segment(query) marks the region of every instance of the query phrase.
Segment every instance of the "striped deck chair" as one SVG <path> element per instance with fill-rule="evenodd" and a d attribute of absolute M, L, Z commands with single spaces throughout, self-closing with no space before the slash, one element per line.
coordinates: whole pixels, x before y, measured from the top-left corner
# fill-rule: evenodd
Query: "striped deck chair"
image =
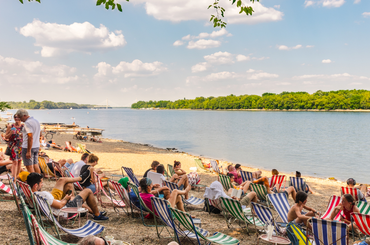
<path fill-rule="evenodd" d="M 217 232 L 212 236 L 208 236 L 210 237 L 205 236 L 203 232 L 204 230 L 200 228 L 195 226 L 192 218 L 190 214 L 187 213 L 171 207 L 169 208 L 172 214 L 180 223 L 186 229 L 195 234 L 199 245 L 201 244 L 200 240 L 203 240 L 207 242 L 219 244 L 231 245 L 235 244 L 239 244 L 239 240 L 219 232 Z"/>
<path fill-rule="evenodd" d="M 75 189 L 76 189 L 80 191 L 84 190 L 83 189 L 83 187 L 78 183 L 80 182 L 75 182 L 73 183 L 75 187 Z M 73 174 L 67 169 L 65 171 L 65 176 L 68 177 L 74 178 Z"/>
<path fill-rule="evenodd" d="M 370 204 L 367 202 L 363 201 L 359 201 L 357 205 L 357 206 L 359 209 L 361 214 L 363 214 L 370 215 Z"/>
<path fill-rule="evenodd" d="M 78 148 L 80 148 L 80 150 L 84 153 L 92 154 L 93 152 L 90 151 L 86 149 L 86 147 L 80 143 L 77 143 Z"/>
<path fill-rule="evenodd" d="M 199 198 L 192 196 L 188 199 L 186 199 L 182 197 L 183 203 L 186 205 L 199 205 L 204 203 L 204 199 Z M 172 182 L 167 181 L 163 181 L 164 185 L 165 185 L 172 191 L 176 189 L 179 190 L 179 188 L 177 184 Z"/>
<path fill-rule="evenodd" d="M 25 199 L 25 200 L 29 207 L 33 209 L 36 207 L 33 196 L 33 194 L 29 185 L 28 184 L 23 182 L 19 180 L 16 180 L 17 188 L 21 190 L 24 195 L 21 196 Z M 20 193 L 19 191 L 18 193 Z"/>
<path fill-rule="evenodd" d="M 139 182 L 134 173 L 132 169 L 127 167 L 123 167 L 122 165 L 122 170 L 123 168 L 130 179 L 132 183 L 134 183 L 138 188 L 139 186 Z"/>
<path fill-rule="evenodd" d="M 12 191 L 13 198 L 15 202 L 17 208 L 20 213 L 22 213 L 20 209 L 20 207 L 17 196 L 18 196 L 18 193 L 17 193 L 15 184 L 12 177 L 11 177 L 9 173 L 7 175 L 8 177 L 9 185 Z"/>
<path fill-rule="evenodd" d="M 253 173 L 251 172 L 241 170 L 240 172 L 242 179 L 243 182 L 248 181 L 253 181 Z"/>
<path fill-rule="evenodd" d="M 366 236 L 370 236 L 370 215 L 363 214 L 359 213 L 351 213 L 351 221 L 355 223 L 360 231 Z M 354 235 L 353 233 L 353 237 L 354 239 Z"/>
<path fill-rule="evenodd" d="M 359 191 L 361 191 L 356 188 L 345 187 L 341 187 L 341 196 L 343 196 L 345 194 L 349 194 L 353 196 L 356 202 L 360 200 Z"/>
<path fill-rule="evenodd" d="M 113 207 L 116 212 L 117 212 L 116 208 L 123 208 L 125 207 L 125 203 L 121 200 L 116 200 L 114 196 L 112 195 L 109 186 L 108 189 L 109 194 L 107 194 L 103 186 L 102 182 L 99 177 L 97 173 L 94 172 L 95 178 L 96 178 L 96 182 L 97 198 L 100 203 L 102 207 L 105 207 L 105 204 L 108 204 L 103 202 L 101 197 L 101 193 L 109 200 Z"/>
<path fill-rule="evenodd" d="M 194 160 L 196 164 L 195 164 L 198 169 L 208 172 L 210 172 L 212 171 L 204 167 L 203 163 L 202 163 L 201 159 L 194 159 Z"/>
<path fill-rule="evenodd" d="M 288 214 L 290 207 L 288 200 L 285 194 L 286 193 L 277 193 L 275 194 L 268 194 L 267 196 L 269 200 L 272 204 L 275 209 L 278 213 L 279 216 L 284 223 L 288 223 Z"/>
<path fill-rule="evenodd" d="M 54 178 L 55 177 L 54 173 L 50 170 L 48 166 L 47 167 L 46 159 L 42 157 L 38 157 L 38 159 L 39 165 L 44 175 L 44 177 L 50 180 L 50 178 Z"/>
<path fill-rule="evenodd" d="M 173 219 L 172 215 L 169 209 L 170 205 L 168 201 L 166 200 L 155 197 L 151 197 L 152 205 L 158 215 L 159 219 L 170 228 L 174 231 L 175 237 L 176 240 L 179 241 L 179 236 L 181 237 L 185 237 L 193 239 L 197 239 L 197 235 L 187 230 L 184 230 L 179 227 L 178 222 L 179 221 L 173 220 Z M 200 229 L 200 231 L 204 236 L 208 236 L 208 231 L 207 231 Z"/>
<path fill-rule="evenodd" d="M 230 188 L 231 189 L 232 187 L 230 177 L 226 175 L 220 174 L 219 177 L 220 182 L 222 185 L 225 191 L 228 192 Z"/>
<path fill-rule="evenodd" d="M 280 227 L 276 221 L 275 223 L 275 220 L 270 209 L 269 208 L 264 206 L 257 203 L 251 202 L 252 207 L 258 219 L 266 226 L 270 224 L 271 224 L 274 226 L 275 230 L 276 233 L 281 235 L 284 233 L 285 229 Z"/>
<path fill-rule="evenodd" d="M 284 175 L 274 175 L 271 177 L 270 184 L 270 188 L 276 187 L 279 190 L 281 187 L 284 181 L 286 176 Z"/>
<path fill-rule="evenodd" d="M 104 226 L 100 225 L 90 220 L 89 219 L 85 225 L 79 228 L 75 229 L 69 229 L 65 228 L 62 226 L 60 224 L 54 216 L 48 203 L 44 198 L 35 193 L 34 192 L 34 196 L 37 204 L 42 212 L 46 215 L 48 219 L 54 223 L 58 228 L 67 233 L 78 237 L 85 237 L 89 235 L 95 235 L 100 233 L 104 230 Z"/>
<path fill-rule="evenodd" d="M 217 162 L 214 160 L 212 160 L 210 161 L 211 165 L 212 168 L 215 173 L 220 174 L 220 172 Z"/>
<path fill-rule="evenodd" d="M 286 231 L 287 231 L 287 235 L 292 244 L 293 245 L 312 245 L 312 242 L 309 240 L 307 240 L 307 236 L 304 233 L 301 228 L 294 224 L 295 223 L 290 222 L 287 226 Z"/>
<path fill-rule="evenodd" d="M 172 177 L 175 173 L 173 165 L 168 164 L 167 166 L 168 168 L 168 173 L 169 177 Z"/>
<path fill-rule="evenodd" d="M 267 203 L 267 205 L 269 205 L 267 195 L 268 194 L 267 191 L 266 187 L 264 185 L 251 183 L 250 186 L 251 190 L 257 193 L 257 198 L 263 203 Z"/>
<path fill-rule="evenodd" d="M 329 221 L 315 218 L 314 217 L 310 219 L 312 222 L 312 230 L 314 238 L 316 245 L 347 245 L 348 243 L 348 235 L 347 224 L 342 222 L 333 221 Z"/>
<path fill-rule="evenodd" d="M 308 190 L 306 190 L 306 183 L 305 179 L 297 177 L 290 177 L 290 186 L 293 186 L 297 192 L 300 191 L 304 191 L 302 192 L 308 193 Z"/>
<path fill-rule="evenodd" d="M 323 219 L 327 219 L 330 218 L 331 214 L 335 207 L 339 205 L 341 202 L 341 197 L 333 195 L 330 199 L 328 204 L 327 209 L 324 214 L 319 218 Z M 340 219 L 340 211 L 333 220 L 339 221 Z"/>
<path fill-rule="evenodd" d="M 62 170 L 62 168 L 58 162 L 53 161 L 52 164 L 53 164 L 54 172 L 54 176 L 57 178 L 59 178 L 57 174 L 55 173 L 58 172 L 59 172 L 61 176 L 61 177 L 65 177 L 65 171 Z"/>
<path fill-rule="evenodd" d="M 0 180 L 0 191 L 6 193 L 6 194 L 10 194 L 12 195 L 13 193 L 10 187 L 6 185 L 2 182 Z"/>
<path fill-rule="evenodd" d="M 261 227 L 265 226 L 264 225 L 264 223 L 257 218 L 255 217 L 245 215 L 245 214 L 241 205 L 239 201 L 232 199 L 221 197 L 220 198 L 224 211 L 230 214 L 232 217 L 245 223 L 247 232 L 248 234 L 249 232 L 248 226 L 249 224 Z M 226 221 L 229 228 L 230 228 L 231 223 L 230 222 L 231 219 L 229 220 L 226 218 Z"/>

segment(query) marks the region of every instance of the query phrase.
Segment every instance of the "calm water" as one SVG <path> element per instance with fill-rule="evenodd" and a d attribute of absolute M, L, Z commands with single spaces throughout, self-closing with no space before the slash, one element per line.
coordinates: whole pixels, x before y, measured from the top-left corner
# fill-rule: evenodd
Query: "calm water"
<path fill-rule="evenodd" d="M 215 158 L 227 160 L 245 165 L 269 169 L 276 168 L 280 171 L 286 172 L 301 171 L 303 175 L 311 175 L 321 177 L 329 177 L 333 176 L 343 180 L 349 177 L 353 177 L 359 182 L 364 182 L 368 183 L 370 154 L 369 148 L 370 132 L 369 126 L 370 118 L 370 113 L 346 112 L 295 112 L 233 111 L 195 111 L 115 109 L 111 110 L 38 110 L 29 113 L 41 122 L 58 122 L 71 123 L 75 121 L 77 125 L 101 128 L 105 129 L 103 136 L 138 143 L 147 143 L 160 147 L 174 147 L 182 151 Z"/>

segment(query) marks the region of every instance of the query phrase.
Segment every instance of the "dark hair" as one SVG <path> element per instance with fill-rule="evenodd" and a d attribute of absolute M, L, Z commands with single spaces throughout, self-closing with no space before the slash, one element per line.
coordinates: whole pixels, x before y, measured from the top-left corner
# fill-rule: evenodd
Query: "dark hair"
<path fill-rule="evenodd" d="M 296 177 L 299 178 L 301 177 L 301 173 L 298 171 L 296 171 Z"/>
<path fill-rule="evenodd" d="M 354 197 L 350 194 L 344 194 L 343 196 L 347 201 L 353 205 L 355 205 L 355 201 Z"/>
<path fill-rule="evenodd" d="M 234 166 L 231 164 L 227 166 L 227 170 L 229 171 L 231 170 L 229 170 L 230 168 L 230 167 Z"/>
<path fill-rule="evenodd" d="M 81 160 L 83 161 L 87 160 L 86 159 L 89 155 L 89 153 L 83 153 L 81 157 Z"/>
<path fill-rule="evenodd" d="M 355 179 L 351 178 L 350 177 L 347 181 L 347 185 L 356 185 L 356 183 Z"/>
<path fill-rule="evenodd" d="M 157 170 L 157 174 L 158 173 L 164 174 L 164 171 L 165 169 L 163 165 L 159 165 L 156 170 Z"/>
<path fill-rule="evenodd" d="M 298 191 L 296 195 L 296 198 L 295 203 L 299 203 L 301 201 L 302 203 L 306 200 L 308 196 L 305 192 L 299 191 Z"/>
<path fill-rule="evenodd" d="M 226 175 L 230 177 L 231 180 L 232 177 L 236 177 L 232 174 L 230 173 L 226 173 L 228 174 Z"/>
<path fill-rule="evenodd" d="M 176 161 L 175 159 L 174 163 L 174 167 L 178 166 L 178 165 L 182 163 L 180 161 Z"/>
<path fill-rule="evenodd" d="M 39 184 L 43 178 L 43 176 L 42 175 L 38 173 L 33 172 L 29 174 L 27 178 L 27 183 L 31 188 L 32 189 L 35 184 Z"/>
<path fill-rule="evenodd" d="M 149 180 L 151 184 L 151 180 L 150 179 L 146 178 L 142 178 L 139 182 L 139 187 L 140 185 L 141 192 L 148 193 L 148 189 L 149 185 L 146 183 L 148 183 L 148 179 Z"/>
<path fill-rule="evenodd" d="M 152 169 L 154 169 L 159 165 L 161 164 L 157 161 L 153 161 L 151 165 Z"/>
<path fill-rule="evenodd" d="M 235 167 L 237 169 L 241 167 L 241 164 L 236 164 Z"/>

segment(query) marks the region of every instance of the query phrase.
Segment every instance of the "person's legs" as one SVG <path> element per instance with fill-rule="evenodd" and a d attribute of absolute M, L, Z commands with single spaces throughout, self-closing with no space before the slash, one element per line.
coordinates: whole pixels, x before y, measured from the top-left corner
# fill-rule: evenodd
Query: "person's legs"
<path fill-rule="evenodd" d="M 291 186 L 286 189 L 285 190 L 286 193 L 288 193 L 288 198 L 290 194 L 291 195 L 293 200 L 295 201 L 296 193 L 295 188 L 292 186 Z"/>
<path fill-rule="evenodd" d="M 71 177 L 62 177 L 57 180 L 55 185 L 54 188 L 64 191 L 65 187 L 68 184 L 72 184 L 68 186 L 72 186 L 73 189 L 73 185 L 72 183 L 76 182 L 81 181 L 81 177 L 69 178 Z M 64 193 L 66 193 L 65 191 Z"/>
<path fill-rule="evenodd" d="M 171 192 L 170 190 L 164 190 L 162 191 L 163 193 L 165 201 L 166 200 L 168 200 L 170 198 Z"/>
<path fill-rule="evenodd" d="M 35 172 L 33 163 L 32 159 L 33 159 L 31 154 L 31 158 L 27 158 L 26 156 L 27 150 L 27 148 L 22 148 L 22 153 L 21 153 L 22 155 L 23 163 L 26 168 L 28 172 L 33 173 L 31 172 Z"/>
<path fill-rule="evenodd" d="M 174 182 L 180 177 L 176 174 L 175 174 L 170 178 L 169 182 Z"/>
<path fill-rule="evenodd" d="M 34 171 L 35 172 L 41 174 L 41 173 L 38 163 L 38 156 L 39 148 L 32 148 L 31 151 L 31 155 L 32 163 Z"/>
<path fill-rule="evenodd" d="M 16 161 L 17 167 L 17 173 L 14 175 L 13 171 L 12 173 L 14 177 L 18 176 L 21 171 L 21 166 L 22 162 L 23 161 L 20 160 Z"/>
<path fill-rule="evenodd" d="M 242 186 L 244 194 L 245 192 L 246 194 L 249 189 L 250 185 L 250 184 L 253 182 L 249 181 L 244 181 L 246 182 L 243 182 L 241 186 Z"/>
<path fill-rule="evenodd" d="M 171 206 L 172 207 L 176 207 L 180 210 L 185 211 L 184 208 L 180 195 L 184 195 L 187 190 L 187 193 L 190 189 L 190 187 L 184 191 L 177 190 L 173 190 L 171 194 L 169 199 L 168 200 Z"/>
<path fill-rule="evenodd" d="M 86 204 L 91 208 L 92 212 L 95 216 L 99 216 L 100 215 L 96 200 L 95 199 L 93 192 L 90 189 L 86 188 L 78 194 L 85 202 L 86 200 Z"/>
<path fill-rule="evenodd" d="M 17 176 L 18 166 L 18 160 L 13 160 L 13 163 L 11 165 L 11 172 L 13 176 L 14 180 Z"/>

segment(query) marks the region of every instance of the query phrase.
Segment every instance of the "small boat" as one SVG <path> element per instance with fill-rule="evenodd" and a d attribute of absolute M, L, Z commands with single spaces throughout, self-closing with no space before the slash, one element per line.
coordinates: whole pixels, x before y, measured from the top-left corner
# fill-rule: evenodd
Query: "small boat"
<path fill-rule="evenodd" d="M 74 109 L 72 108 L 71 106 L 70 110 Z"/>

